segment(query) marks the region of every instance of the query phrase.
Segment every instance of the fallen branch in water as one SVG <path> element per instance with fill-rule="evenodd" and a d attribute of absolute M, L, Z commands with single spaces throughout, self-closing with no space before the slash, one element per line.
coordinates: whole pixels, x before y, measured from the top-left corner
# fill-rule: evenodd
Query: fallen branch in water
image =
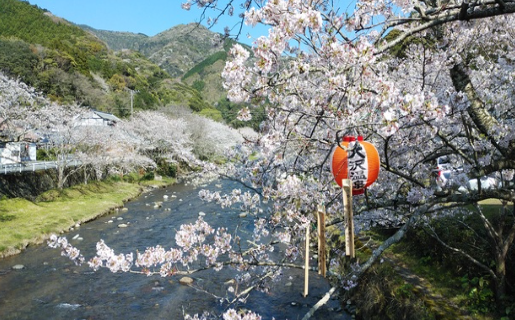
<path fill-rule="evenodd" d="M 332 294 L 335 292 L 336 288 L 337 287 L 333 287 L 316 303 L 302 319 L 302 320 L 306 320 L 310 319 L 317 310 L 322 306 L 328 302 Z"/>

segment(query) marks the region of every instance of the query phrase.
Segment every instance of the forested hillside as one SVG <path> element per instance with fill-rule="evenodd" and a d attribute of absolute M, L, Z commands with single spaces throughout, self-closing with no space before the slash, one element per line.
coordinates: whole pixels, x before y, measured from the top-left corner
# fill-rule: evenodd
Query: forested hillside
<path fill-rule="evenodd" d="M 227 53 L 235 42 L 231 39 L 224 39 L 222 35 L 211 31 L 201 25 L 193 23 L 185 25 L 178 25 L 151 37 L 141 34 L 100 30 L 95 29 L 88 26 L 80 26 L 85 30 L 92 33 L 107 44 L 112 50 L 119 51 L 126 49 L 138 51 L 167 72 L 173 77 L 177 78 L 198 90 L 206 100 L 212 103 L 216 103 L 221 99 L 225 99 L 226 93 L 222 86 L 222 80 L 220 75 L 227 59 Z"/>
<path fill-rule="evenodd" d="M 135 92 L 133 104 L 135 109 L 155 109 L 163 106 L 174 105 L 190 106 L 195 110 L 201 110 L 209 107 L 200 94 L 186 85 L 177 83 L 167 72 L 138 52 L 132 51 L 122 51 L 114 53 L 107 45 L 95 36 L 47 11 L 22 1 L 14 0 L 0 0 L 0 70 L 9 76 L 18 78 L 39 90 L 52 99 L 64 103 L 72 103 L 76 101 L 83 105 L 114 113 L 120 116 L 128 114 L 130 107 L 130 90 Z"/>

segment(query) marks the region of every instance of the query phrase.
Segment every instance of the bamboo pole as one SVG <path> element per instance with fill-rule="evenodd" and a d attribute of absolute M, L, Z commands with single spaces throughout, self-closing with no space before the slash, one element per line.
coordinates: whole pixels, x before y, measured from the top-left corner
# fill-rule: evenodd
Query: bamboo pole
<path fill-rule="evenodd" d="M 318 265 L 318 273 L 325 277 L 326 275 L 326 251 L 325 246 L 326 242 L 325 235 L 325 206 L 319 204 L 318 209 Z"/>
<path fill-rule="evenodd" d="M 307 298 L 308 293 L 309 273 L 309 248 L 310 228 L 309 223 L 306 228 L 306 232 L 305 251 L 305 275 L 304 292 L 303 296 Z"/>
<path fill-rule="evenodd" d="M 349 179 L 343 179 L 342 184 L 342 189 L 344 209 L 345 233 L 346 245 L 346 256 L 350 256 L 351 258 L 355 258 L 354 237 L 354 226 L 353 222 L 352 201 L 352 181 Z"/>

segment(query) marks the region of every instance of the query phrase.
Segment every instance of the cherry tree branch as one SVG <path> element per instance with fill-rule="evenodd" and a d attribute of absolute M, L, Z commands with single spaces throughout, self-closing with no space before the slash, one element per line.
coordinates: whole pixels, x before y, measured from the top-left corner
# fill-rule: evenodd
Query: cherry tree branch
<path fill-rule="evenodd" d="M 355 274 L 358 278 L 370 268 L 377 260 L 381 256 L 384 251 L 394 244 L 400 241 L 404 236 L 411 226 L 416 223 L 420 217 L 426 213 L 429 209 L 427 205 L 419 206 L 403 226 L 393 235 L 382 243 L 378 248 L 373 251 L 371 256 L 366 262 L 359 266 Z"/>
<path fill-rule="evenodd" d="M 502 15 L 515 13 L 515 1 L 504 1 L 504 6 L 499 6 L 497 1 L 488 1 L 479 3 L 474 5 L 468 4 L 464 1 L 459 7 L 453 7 L 443 6 L 436 8 L 432 8 L 426 11 L 420 20 L 424 22 L 404 31 L 400 36 L 388 43 L 380 46 L 376 54 L 384 53 L 411 36 L 422 31 L 451 22 L 463 20 L 474 20 L 487 18 Z M 391 22 L 386 24 L 384 28 L 386 30 L 396 26 L 408 24 L 415 22 L 413 19 L 402 19 L 400 20 Z"/>
<path fill-rule="evenodd" d="M 319 308 L 328 302 L 330 298 L 334 293 L 336 291 L 336 287 L 332 287 L 306 314 L 302 319 L 302 320 L 306 320 L 310 319 Z"/>
<path fill-rule="evenodd" d="M 493 270 L 476 259 L 469 254 L 460 249 L 451 246 L 445 242 L 441 239 L 433 228 L 429 227 L 429 231 L 425 229 L 428 233 L 442 245 L 448 249 L 466 258 L 470 261 L 477 266 L 482 269 L 490 275 L 491 275 L 493 279 L 498 280 L 497 276 Z"/>

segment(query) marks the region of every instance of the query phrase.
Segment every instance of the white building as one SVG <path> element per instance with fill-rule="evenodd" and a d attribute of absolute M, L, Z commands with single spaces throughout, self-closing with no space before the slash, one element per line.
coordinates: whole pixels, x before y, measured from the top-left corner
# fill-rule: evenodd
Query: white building
<path fill-rule="evenodd" d="M 89 126 L 114 126 L 121 120 L 113 114 L 103 112 L 95 110 L 90 110 L 92 111 L 88 112 L 79 119 L 78 120 L 78 125 Z"/>
<path fill-rule="evenodd" d="M 6 143 L 0 143 L 0 164 L 9 164 L 18 163 L 26 161 L 36 161 L 36 143 L 20 142 L 8 142 Z"/>

